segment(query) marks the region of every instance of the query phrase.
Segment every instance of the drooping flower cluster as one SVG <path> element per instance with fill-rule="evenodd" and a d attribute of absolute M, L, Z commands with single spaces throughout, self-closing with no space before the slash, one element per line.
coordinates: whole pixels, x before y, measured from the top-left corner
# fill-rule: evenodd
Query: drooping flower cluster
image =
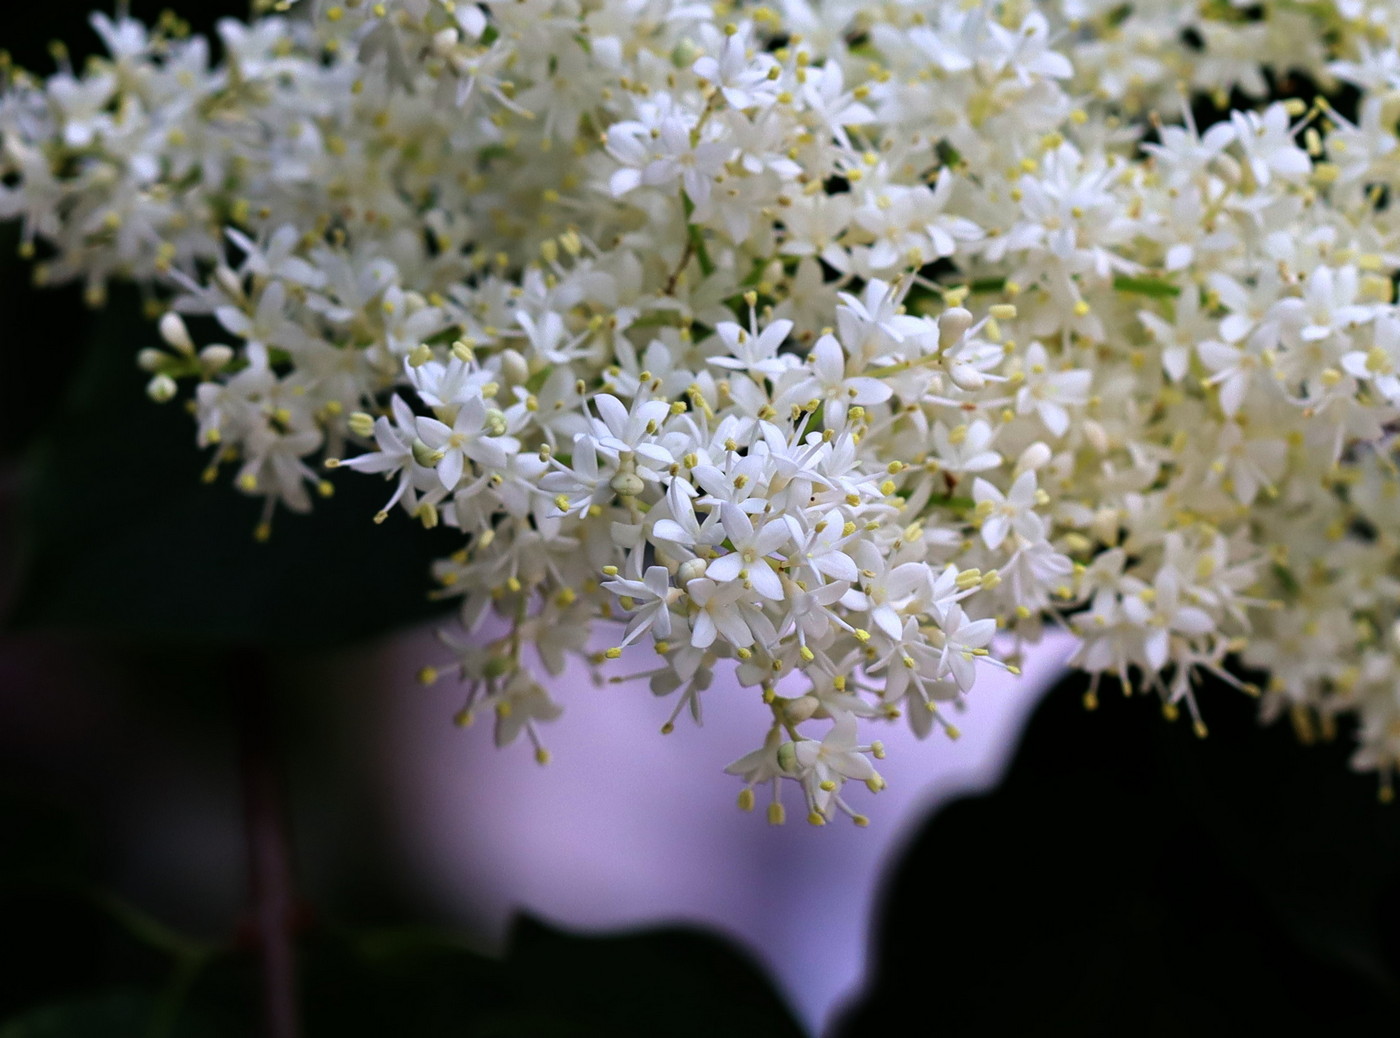
<path fill-rule="evenodd" d="M 1310 734 L 1353 712 L 1361 719 L 1356 763 L 1389 780 L 1400 758 L 1400 514 L 1393 440 L 1400 409 L 1400 313 L 1392 301 L 1400 232 L 1389 198 L 1400 169 L 1400 7 L 1358 0 L 1191 6 L 1160 0 L 720 4 L 635 0 L 317 2 L 219 27 L 220 59 L 178 25 L 93 16 L 109 56 L 44 80 L 10 69 L 0 105 L 0 217 L 18 220 L 42 281 L 82 278 L 95 304 L 112 278 L 134 279 L 163 294 L 162 349 L 140 353 L 159 401 L 192 384 L 198 442 L 243 491 L 266 498 L 265 536 L 277 505 L 304 511 L 342 468 L 384 477 L 383 536 L 411 536 L 397 513 L 462 531 L 463 547 L 432 574 L 441 592 L 461 595 L 465 634 L 443 636 L 473 712 L 490 709 L 506 744 L 560 712 L 539 675 L 560 673 L 570 657 L 640 673 L 696 718 L 721 663 L 770 704 L 773 724 L 730 769 L 751 790 L 796 783 L 814 823 L 848 812 L 846 782 L 882 785 L 860 731 L 903 716 L 921 736 L 951 722 L 982 665 L 1013 666 L 1049 622 L 1073 632 L 1082 670 L 1159 690 L 1169 716 L 1184 706 L 1203 733 L 1192 676 L 1221 674 Z M 226 341 L 197 346 L 182 315 L 212 319 Z M 1230 676 L 1227 658 L 1270 672 L 1263 690 Z M 1222 118 L 1201 130 L 1191 101 L 1214 98 Z M 1351 117 L 1326 98 L 1354 95 Z"/>

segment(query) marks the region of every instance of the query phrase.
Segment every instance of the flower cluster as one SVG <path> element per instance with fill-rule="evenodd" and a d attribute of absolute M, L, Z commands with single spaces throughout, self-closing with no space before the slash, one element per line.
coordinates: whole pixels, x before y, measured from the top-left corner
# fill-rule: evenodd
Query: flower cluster
<path fill-rule="evenodd" d="M 763 785 L 779 822 L 783 780 L 796 784 L 813 823 L 851 814 L 845 784 L 883 785 L 860 731 L 903 716 L 918 734 L 946 731 L 983 665 L 1011 667 L 1051 623 L 1077 636 L 1074 664 L 1099 679 L 1152 688 L 1206 732 L 1191 680 L 1206 671 L 1232 682 L 1311 737 L 1350 713 L 1360 718 L 1356 763 L 1389 780 L 1400 759 L 1400 482 L 1393 448 L 1400 409 L 1400 228 L 1390 196 L 1400 170 L 1400 7 L 1376 0 L 1184 5 L 1166 0 L 911 0 L 696 4 L 682 0 L 319 0 L 219 26 L 219 58 L 171 17 L 154 26 L 94 15 L 109 56 L 44 79 L 10 68 L 0 103 L 0 217 L 17 220 L 41 281 L 82 279 L 94 304 L 114 277 L 138 280 L 160 298 L 162 348 L 139 354 L 157 401 L 192 388 L 198 442 L 243 491 L 265 497 L 264 536 L 278 505 L 305 511 L 340 468 L 381 475 L 390 487 L 382 511 L 460 530 L 463 548 L 434 568 L 440 593 L 462 596 L 462 626 L 426 679 L 451 668 L 467 686 L 461 721 L 490 709 L 500 744 L 525 734 L 544 760 L 537 724 L 560 712 L 540 677 L 583 657 L 602 674 L 623 665 L 696 717 L 722 662 L 772 708 L 759 748 L 732 764 L 746 808 Z M 1272 675 L 1263 689 L 1231 676 L 1234 660 Z M 197 346 L 191 326 L 226 340 Z"/>

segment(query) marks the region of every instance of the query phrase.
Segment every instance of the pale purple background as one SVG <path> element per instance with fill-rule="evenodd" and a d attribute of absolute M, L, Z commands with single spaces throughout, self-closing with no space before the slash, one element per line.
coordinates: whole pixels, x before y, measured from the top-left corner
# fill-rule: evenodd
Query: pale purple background
<path fill-rule="evenodd" d="M 566 714 L 542 731 L 554 760 L 541 768 L 525 742 L 494 750 L 489 716 L 463 732 L 449 723 L 462 694 L 450 679 L 429 688 L 396 688 L 384 703 L 381 767 L 405 863 L 430 898 L 498 942 L 512 913 L 520 908 L 565 926 L 610 928 L 681 921 L 722 928 L 763 961 L 806 1024 L 816 1031 L 860 984 L 873 910 L 885 870 L 913 827 L 938 805 L 998 781 L 1032 706 L 1060 673 L 1069 640 L 1052 637 L 1028 661 L 1023 678 L 983 666 L 966 712 L 956 717 L 963 734 L 956 742 L 938 734 L 921 743 L 901 724 L 882 729 L 889 756 L 878 766 L 889 787 L 877 796 L 859 787 L 847 799 L 873 821 L 863 830 L 845 819 L 818 829 L 807 824 L 795 786 L 786 790 L 789 823 L 777 828 L 765 824 L 763 789 L 754 814 L 741 812 L 735 802 L 741 783 L 721 769 L 760 743 L 768 712 L 755 690 L 740 689 L 722 674 L 705 697 L 705 725 L 698 729 L 684 716 L 669 737 L 658 734 L 673 703 L 654 699 L 640 683 L 594 686 L 582 669 L 569 672 L 553 689 Z M 391 650 L 405 675 L 442 654 L 428 633 L 400 640 Z"/>

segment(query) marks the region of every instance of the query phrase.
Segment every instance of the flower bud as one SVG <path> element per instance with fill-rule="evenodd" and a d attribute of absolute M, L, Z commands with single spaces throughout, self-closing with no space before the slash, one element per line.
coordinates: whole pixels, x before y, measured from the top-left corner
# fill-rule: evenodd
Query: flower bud
<path fill-rule="evenodd" d="M 955 362 L 948 367 L 948 375 L 957 387 L 969 392 L 979 390 L 985 386 L 986 380 L 983 374 L 969 365 Z"/>
<path fill-rule="evenodd" d="M 508 424 L 505 414 L 497 409 L 491 408 L 486 411 L 484 422 L 484 430 L 487 436 L 502 436 L 508 431 Z"/>
<path fill-rule="evenodd" d="M 232 299 L 241 303 L 245 297 L 241 281 L 237 274 L 227 266 L 219 265 L 214 272 L 214 279 L 220 288 Z"/>
<path fill-rule="evenodd" d="M 677 571 L 677 583 L 683 586 L 693 580 L 704 577 L 707 567 L 705 560 L 694 558 L 682 563 Z"/>
<path fill-rule="evenodd" d="M 194 355 L 194 344 L 180 315 L 174 312 L 167 312 L 161 319 L 159 323 L 159 332 L 166 343 L 179 352 L 186 355 Z"/>
<path fill-rule="evenodd" d="M 953 307 L 943 312 L 938 319 L 940 349 L 947 350 L 957 345 L 961 340 L 973 323 L 973 315 L 963 307 Z"/>
<path fill-rule="evenodd" d="M 1036 441 L 1027 447 L 1020 455 L 1015 466 L 1016 475 L 1029 471 L 1037 471 L 1049 462 L 1052 457 L 1052 449 L 1042 441 Z"/>
<path fill-rule="evenodd" d="M 789 741 L 778 747 L 776 758 L 780 769 L 787 774 L 795 774 L 798 769 L 798 764 L 796 756 L 796 743 Z"/>
<path fill-rule="evenodd" d="M 431 50 L 435 57 L 447 57 L 456 46 L 459 40 L 459 34 L 456 28 L 448 27 L 439 31 L 432 36 Z"/>
<path fill-rule="evenodd" d="M 507 382 L 513 384 L 523 384 L 529 379 L 530 373 L 528 363 L 525 358 L 517 349 L 507 348 L 500 353 L 501 370 Z"/>
<path fill-rule="evenodd" d="M 148 396 L 157 403 L 166 403 L 175 396 L 178 390 L 175 380 L 166 374 L 157 374 L 147 384 L 146 391 Z"/>
<path fill-rule="evenodd" d="M 614 492 L 620 496 L 627 497 L 634 497 L 642 493 L 645 488 L 645 482 L 633 472 L 618 472 L 611 480 L 609 485 Z"/>
<path fill-rule="evenodd" d="M 225 344 L 213 344 L 200 351 L 199 358 L 202 365 L 210 372 L 216 372 L 221 370 L 229 364 L 234 358 L 234 350 Z"/>
<path fill-rule="evenodd" d="M 442 457 L 441 452 L 435 450 L 420 438 L 415 438 L 411 446 L 412 455 L 418 464 L 425 467 L 435 467 Z"/>
<path fill-rule="evenodd" d="M 791 725 L 797 725 L 812 717 L 820 706 L 820 702 L 816 697 L 809 695 L 802 696 L 782 701 L 783 718 Z"/>

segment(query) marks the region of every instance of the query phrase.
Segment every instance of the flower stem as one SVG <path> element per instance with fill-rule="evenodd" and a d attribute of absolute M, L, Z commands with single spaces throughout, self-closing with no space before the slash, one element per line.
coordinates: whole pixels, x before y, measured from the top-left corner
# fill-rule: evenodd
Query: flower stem
<path fill-rule="evenodd" d="M 259 958 L 264 1007 L 262 1034 L 267 1038 L 297 1038 L 300 1034 L 294 947 L 295 895 L 283 792 L 283 778 L 279 758 L 269 669 L 266 658 L 252 649 L 239 652 L 235 665 L 239 716 L 246 833 L 254 935 Z"/>

